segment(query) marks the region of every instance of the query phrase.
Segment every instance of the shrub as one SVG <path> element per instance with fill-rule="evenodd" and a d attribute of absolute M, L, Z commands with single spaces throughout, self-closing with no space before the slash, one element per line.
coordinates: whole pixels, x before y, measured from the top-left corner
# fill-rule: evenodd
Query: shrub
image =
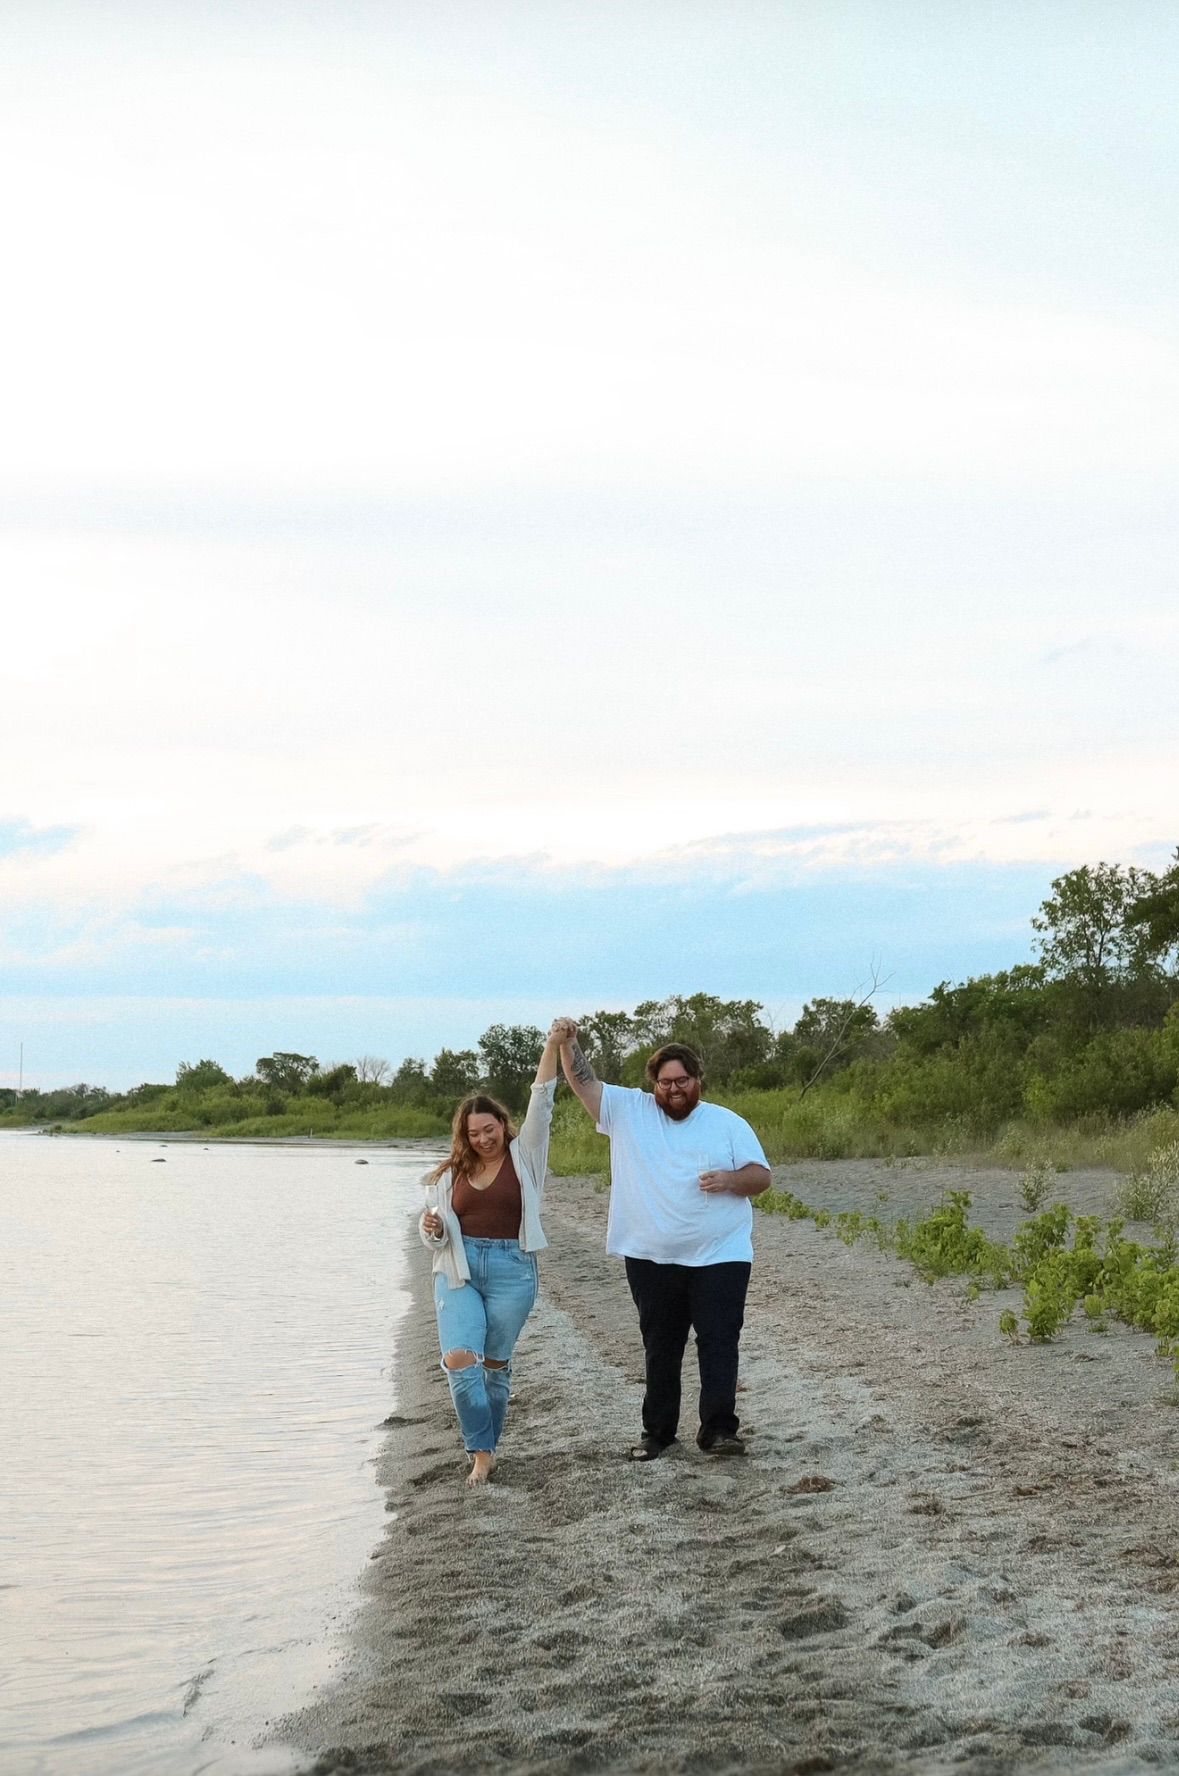
<path fill-rule="evenodd" d="M 771 1188 L 754 1199 L 755 1208 L 766 1214 L 784 1215 L 791 1220 L 798 1220 L 811 1217 L 814 1212 L 810 1207 L 790 1191 Z"/>
<path fill-rule="evenodd" d="M 964 1040 L 957 1049 L 922 1057 L 899 1054 L 878 1074 L 875 1102 L 886 1119 L 894 1123 L 955 1123 L 966 1126 L 973 1134 L 988 1133 L 1019 1112 L 1023 1098 L 1023 1060 L 997 1038 Z"/>
<path fill-rule="evenodd" d="M 945 1201 L 931 1216 L 911 1226 L 906 1220 L 898 1222 L 894 1231 L 896 1252 L 911 1262 L 926 1281 L 952 1275 L 967 1275 L 990 1282 L 994 1287 L 1003 1287 L 1008 1279 L 1009 1265 L 1008 1255 L 1002 1246 L 989 1240 L 981 1229 L 967 1226 L 967 1214 L 972 1200 L 968 1192 L 949 1192 Z"/>
<path fill-rule="evenodd" d="M 1053 1073 L 1036 1073 L 1028 1082 L 1023 1099 L 1031 1115 L 1057 1121 L 1080 1117 L 1096 1111 L 1123 1117 L 1165 1102 L 1176 1088 L 1177 1066 L 1173 1043 L 1163 1031 L 1138 1028 L 1127 1028 L 1102 1033 L 1092 1039 L 1080 1052 L 1065 1059 Z"/>
<path fill-rule="evenodd" d="M 1151 1152 L 1144 1166 L 1125 1181 L 1118 1192 L 1117 1205 L 1119 1213 L 1127 1219 L 1145 1222 L 1173 1230 L 1179 1217 L 1179 1139 Z"/>
<path fill-rule="evenodd" d="M 1095 1249 L 1100 1223 L 1095 1217 L 1081 1217 L 1076 1220 L 1072 1250 L 1065 1250 L 1061 1241 L 1071 1218 L 1065 1204 L 1027 1224 L 1015 1241 L 1025 1259 L 1038 1250 L 1040 1255 L 1020 1269 L 1017 1256 L 1017 1272 L 1024 1278 L 1024 1309 L 1029 1335 L 1034 1342 L 1048 1341 L 1070 1317 L 1079 1301 L 1086 1301 L 1086 1314 L 1092 1319 L 1099 1318 L 1105 1305 L 1100 1284 L 1105 1272 L 1104 1261 Z"/>
<path fill-rule="evenodd" d="M 263 1100 L 259 1094 L 243 1093 L 239 1090 L 217 1090 L 203 1093 L 189 1114 L 192 1125 L 198 1127 L 215 1127 L 241 1121 L 260 1112 Z"/>
<path fill-rule="evenodd" d="M 1038 1159 L 1029 1165 L 1020 1182 L 1019 1193 L 1022 1206 L 1031 1215 L 1043 1208 L 1053 1184 L 1055 1172 L 1046 1160 Z"/>
<path fill-rule="evenodd" d="M 1022 1279 L 1030 1276 L 1048 1255 L 1062 1247 L 1072 1220 L 1071 1210 L 1064 1204 L 1058 1204 L 1052 1209 L 1025 1223 L 1016 1234 L 1012 1250 L 1012 1268 L 1015 1276 Z"/>

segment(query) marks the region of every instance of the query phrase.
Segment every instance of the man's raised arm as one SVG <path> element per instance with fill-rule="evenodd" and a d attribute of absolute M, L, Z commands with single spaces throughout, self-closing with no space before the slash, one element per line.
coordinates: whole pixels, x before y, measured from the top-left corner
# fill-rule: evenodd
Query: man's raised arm
<path fill-rule="evenodd" d="M 572 1018 L 556 1018 L 549 1034 L 559 1039 L 562 1068 L 569 1086 L 596 1123 L 601 1106 L 602 1084 L 596 1077 L 577 1040 L 577 1024 Z"/>

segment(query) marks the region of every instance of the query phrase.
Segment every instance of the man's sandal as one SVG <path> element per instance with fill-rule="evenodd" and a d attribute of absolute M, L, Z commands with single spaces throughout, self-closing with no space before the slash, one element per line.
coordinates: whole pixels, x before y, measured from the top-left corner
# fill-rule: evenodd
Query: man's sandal
<path fill-rule="evenodd" d="M 631 1447 L 628 1453 L 630 1461 L 647 1462 L 655 1460 L 663 1454 L 665 1446 L 652 1436 L 646 1434 L 638 1444 Z"/>

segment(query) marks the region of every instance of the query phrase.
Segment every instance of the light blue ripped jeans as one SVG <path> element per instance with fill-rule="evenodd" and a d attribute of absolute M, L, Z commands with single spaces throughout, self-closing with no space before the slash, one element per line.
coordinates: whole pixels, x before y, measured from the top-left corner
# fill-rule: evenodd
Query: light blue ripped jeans
<path fill-rule="evenodd" d="M 537 1257 L 524 1251 L 516 1239 L 463 1238 L 471 1279 L 461 1287 L 452 1288 L 443 1274 L 434 1277 L 434 1298 L 442 1358 L 453 1352 L 470 1352 L 479 1360 L 458 1370 L 444 1367 L 467 1453 L 495 1450 L 502 1432 L 511 1386 L 511 1358 L 517 1339 L 538 1295 Z M 485 1369 L 484 1358 L 505 1364 L 503 1368 Z"/>

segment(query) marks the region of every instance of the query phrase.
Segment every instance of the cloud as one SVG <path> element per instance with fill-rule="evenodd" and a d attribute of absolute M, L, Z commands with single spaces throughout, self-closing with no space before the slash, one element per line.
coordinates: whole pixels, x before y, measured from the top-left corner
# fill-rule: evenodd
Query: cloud
<path fill-rule="evenodd" d="M 815 995 L 847 996 L 878 963 L 890 1002 L 921 1000 L 938 982 L 1009 966 L 1030 956 L 1030 916 L 1048 890 L 1044 869 L 923 862 L 875 870 L 751 877 L 732 867 L 721 877 L 634 870 L 536 872 L 501 864 L 475 871 L 421 871 L 372 893 L 361 912 L 342 921 L 333 905 L 234 902 L 231 895 L 160 900 L 134 921 L 24 924 L 4 963 L 8 998 L 0 1017 L 0 1055 L 27 1037 L 20 1005 L 38 1006 L 37 1068 L 128 1085 L 140 1078 L 171 1078 L 179 1060 L 210 1053 L 237 1071 L 276 1046 L 315 1052 L 324 1060 L 361 1052 L 430 1056 L 442 1046 L 469 1046 L 493 1020 L 542 1022 L 557 1011 L 629 1008 L 643 999 L 699 990 L 758 1000 L 779 1023 Z M 84 1007 L 117 1003 L 119 1015 L 91 1021 Z M 136 1019 L 137 1003 L 152 1011 L 150 1020 Z"/>
<path fill-rule="evenodd" d="M 265 841 L 265 849 L 274 852 L 288 851 L 300 846 L 348 846 L 360 848 L 378 846 L 386 850 L 398 850 L 409 846 L 417 839 L 423 836 L 420 832 L 403 830 L 376 821 L 353 826 L 319 830 L 306 826 L 295 826 L 275 835 Z"/>
<path fill-rule="evenodd" d="M 1039 667 L 1052 667 L 1068 661 L 1078 662 L 1093 659 L 1096 655 L 1101 661 L 1117 655 L 1128 656 L 1134 651 L 1124 640 L 1112 635 L 1085 636 L 1041 652 L 1035 656 L 1034 664 Z"/>
<path fill-rule="evenodd" d="M 1012 960 L 994 947 L 993 934 L 1030 915 L 1047 889 L 1044 868 L 1000 868 L 886 843 L 869 870 L 855 852 L 830 858 L 824 868 L 772 842 L 764 856 L 748 842 L 718 847 L 708 869 L 674 856 L 633 867 L 589 871 L 509 858 L 447 870 L 420 868 L 388 874 L 344 915 L 331 900 L 285 897 L 253 881 L 245 894 L 238 879 L 144 896 L 131 917 L 40 910 L 9 926 L 5 969 L 11 991 L 180 993 L 193 996 L 281 994 L 518 995 L 560 986 L 580 998 L 646 996 L 707 985 L 759 996 L 831 991 L 878 953 L 900 968 L 897 991 L 925 991 L 927 978 Z"/>
<path fill-rule="evenodd" d="M 0 819 L 0 859 L 21 856 L 49 856 L 65 850 L 79 838 L 81 829 L 75 826 L 37 827 L 24 818 Z"/>
<path fill-rule="evenodd" d="M 716 880 L 739 876 L 764 883 L 802 881 L 822 875 L 853 876 L 886 882 L 892 872 L 908 868 L 993 867 L 1035 865 L 1051 868 L 1084 862 L 1099 852 L 1142 859 L 1144 850 L 1154 854 L 1163 840 L 1165 821 L 1161 819 L 1148 846 L 1100 811 L 1058 813 L 1050 808 L 1007 813 L 967 815 L 957 819 L 935 818 L 885 819 L 790 825 L 775 828 L 717 833 L 668 848 L 635 867 L 671 876 L 703 873 Z"/>

